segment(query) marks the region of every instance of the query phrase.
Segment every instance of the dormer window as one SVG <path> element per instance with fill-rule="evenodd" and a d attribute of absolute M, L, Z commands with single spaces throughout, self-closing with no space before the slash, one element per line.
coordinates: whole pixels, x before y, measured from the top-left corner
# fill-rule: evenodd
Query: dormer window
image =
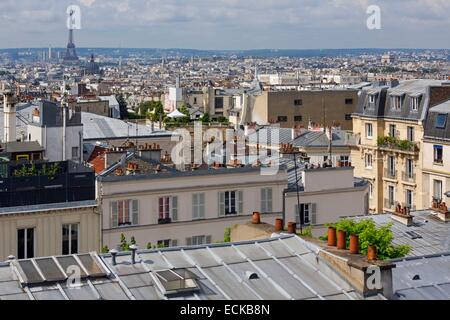
<path fill-rule="evenodd" d="M 402 102 L 402 98 L 403 97 L 395 95 L 397 96 L 391 96 L 391 109 L 396 110 L 401 110 Z"/>
<path fill-rule="evenodd" d="M 372 94 L 373 95 L 369 95 L 369 103 L 370 105 L 374 105 L 376 101 L 376 95 Z"/>
<path fill-rule="evenodd" d="M 411 111 L 415 111 L 417 112 L 419 108 L 420 97 L 418 96 L 416 97 L 411 97 L 410 104 Z"/>
<path fill-rule="evenodd" d="M 447 120 L 447 114 L 438 114 L 436 118 L 435 127 L 438 129 L 445 129 Z"/>

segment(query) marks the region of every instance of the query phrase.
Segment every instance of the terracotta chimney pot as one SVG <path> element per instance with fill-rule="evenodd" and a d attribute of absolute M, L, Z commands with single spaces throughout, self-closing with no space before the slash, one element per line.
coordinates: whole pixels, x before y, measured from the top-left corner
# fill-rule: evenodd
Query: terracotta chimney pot
<path fill-rule="evenodd" d="M 328 230 L 328 246 L 336 246 L 337 244 L 336 232 L 336 228 L 332 227 L 329 227 Z"/>
<path fill-rule="evenodd" d="M 260 224 L 261 222 L 261 216 L 259 212 L 254 212 L 252 216 L 252 223 L 255 224 Z"/>
<path fill-rule="evenodd" d="M 353 254 L 359 254 L 359 236 L 354 234 L 351 234 L 350 237 L 350 253 Z"/>
<path fill-rule="evenodd" d="M 283 231 L 283 219 L 278 218 L 278 219 L 275 220 L 275 230 L 276 232 L 280 232 Z"/>
<path fill-rule="evenodd" d="M 341 250 L 345 250 L 346 248 L 346 232 L 342 230 L 340 230 L 338 231 L 337 242 L 337 248 Z"/>
<path fill-rule="evenodd" d="M 296 227 L 296 223 L 294 222 L 289 222 L 288 227 L 288 233 L 291 234 L 296 234 L 297 229 Z"/>
<path fill-rule="evenodd" d="M 376 246 L 372 245 L 369 245 L 368 250 L 368 260 L 370 261 L 377 260 L 377 250 Z"/>

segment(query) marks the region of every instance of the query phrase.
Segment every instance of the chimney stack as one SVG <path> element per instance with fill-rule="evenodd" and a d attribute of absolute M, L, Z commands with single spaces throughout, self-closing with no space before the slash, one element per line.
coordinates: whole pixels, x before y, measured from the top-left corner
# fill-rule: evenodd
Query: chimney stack
<path fill-rule="evenodd" d="M 16 105 L 17 101 L 16 97 L 13 92 L 9 91 L 4 93 L 4 142 L 16 142 Z"/>
<path fill-rule="evenodd" d="M 131 250 L 131 256 L 133 266 L 135 263 L 136 265 L 136 252 L 138 248 L 136 245 L 132 245 L 128 248 Z"/>
<path fill-rule="evenodd" d="M 259 212 L 254 212 L 252 216 L 252 223 L 255 224 L 261 224 L 261 216 Z"/>
<path fill-rule="evenodd" d="M 116 257 L 118 253 L 118 251 L 114 249 L 112 249 L 111 251 L 110 249 L 110 253 L 112 258 L 112 265 L 115 266 L 117 265 Z"/>

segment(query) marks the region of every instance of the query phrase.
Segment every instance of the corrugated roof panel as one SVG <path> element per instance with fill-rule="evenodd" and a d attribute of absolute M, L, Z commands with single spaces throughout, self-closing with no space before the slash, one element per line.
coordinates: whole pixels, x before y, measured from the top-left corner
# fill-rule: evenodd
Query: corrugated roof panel
<path fill-rule="evenodd" d="M 168 261 L 174 268 L 184 268 L 193 267 L 192 263 L 189 262 L 181 251 L 165 251 L 163 254 L 164 256 Z"/>
<path fill-rule="evenodd" d="M 213 267 L 209 268 L 205 268 L 204 270 L 209 277 L 224 291 L 229 296 L 234 300 L 257 300 L 258 298 L 253 292 L 241 284 L 233 275 L 229 273 L 225 267 Z"/>
<path fill-rule="evenodd" d="M 250 260 L 265 260 L 269 258 L 265 251 L 257 246 L 256 246 L 252 244 L 247 244 L 243 245 L 236 245 L 236 248 L 248 258 L 250 258 Z"/>
<path fill-rule="evenodd" d="M 270 282 L 260 274 L 258 272 L 250 263 L 241 263 L 239 264 L 234 264 L 230 265 L 231 269 L 238 274 L 238 276 L 242 279 L 265 300 L 282 300 L 287 298 L 272 286 L 274 285 Z M 246 275 L 247 272 L 257 273 L 260 279 L 249 280 Z"/>
<path fill-rule="evenodd" d="M 209 267 L 218 266 L 220 265 L 206 249 L 198 249 L 196 250 L 185 250 L 185 253 L 196 263 L 202 267 Z"/>
<path fill-rule="evenodd" d="M 94 292 L 90 286 L 85 284 L 86 285 L 80 286 L 82 287 L 72 288 L 66 286 L 66 285 L 62 286 L 65 293 L 69 298 L 71 300 L 81 301 L 90 300 L 95 300 L 99 298 L 94 294 Z"/>
<path fill-rule="evenodd" d="M 17 294 L 2 296 L 0 296 L 0 300 L 4 300 L 19 301 L 25 301 L 30 300 L 28 294 L 24 293 L 20 293 L 22 294 Z"/>
<path fill-rule="evenodd" d="M 149 286 L 153 285 L 153 281 L 149 273 L 144 273 L 142 274 L 136 274 L 132 275 L 122 276 L 120 278 L 128 288 L 135 288 L 145 286 Z"/>
<path fill-rule="evenodd" d="M 254 263 L 266 273 L 270 275 L 270 277 L 288 293 L 295 299 L 306 299 L 311 298 L 317 296 L 298 281 L 293 278 L 290 274 L 273 260 L 267 260 L 265 261 L 257 261 Z"/>
<path fill-rule="evenodd" d="M 263 248 L 270 252 L 274 257 L 279 258 L 290 257 L 293 255 L 292 254 L 289 250 L 283 243 L 279 242 L 275 242 L 271 241 L 273 242 L 264 242 L 260 244 Z"/>
<path fill-rule="evenodd" d="M 103 300 L 129 300 L 128 297 L 122 289 L 119 284 L 115 283 L 107 282 L 106 283 L 98 284 L 94 284 L 95 287 L 99 293 Z"/>
<path fill-rule="evenodd" d="M 225 262 L 226 264 L 239 263 L 246 262 L 246 260 L 239 255 L 234 248 L 230 247 L 213 247 L 215 248 L 211 248 L 212 252 Z"/>
<path fill-rule="evenodd" d="M 22 293 L 24 292 L 22 288 L 20 286 L 19 282 L 15 281 L 8 281 L 4 282 L 1 282 L 0 285 L 0 296 L 5 295 L 17 294 Z"/>
<path fill-rule="evenodd" d="M 32 293 L 35 299 L 38 300 L 48 301 L 59 300 L 65 300 L 64 297 L 59 290 L 56 289 L 54 290 L 37 291 Z"/>
<path fill-rule="evenodd" d="M 134 297 L 138 300 L 159 300 L 162 298 L 158 294 L 155 287 L 153 286 L 146 286 L 142 287 L 136 288 L 130 290 Z"/>
<path fill-rule="evenodd" d="M 341 290 L 338 289 L 336 285 L 334 285 L 314 270 L 314 269 L 307 265 L 300 259 L 296 257 L 289 258 L 284 258 L 279 260 L 284 264 L 297 275 L 307 284 L 311 287 L 322 296 L 332 295 L 341 293 Z"/>
<path fill-rule="evenodd" d="M 159 253 L 153 252 L 155 253 L 140 253 L 139 255 L 146 265 L 151 270 L 156 270 L 154 271 L 170 269 L 170 267 L 165 261 Z"/>

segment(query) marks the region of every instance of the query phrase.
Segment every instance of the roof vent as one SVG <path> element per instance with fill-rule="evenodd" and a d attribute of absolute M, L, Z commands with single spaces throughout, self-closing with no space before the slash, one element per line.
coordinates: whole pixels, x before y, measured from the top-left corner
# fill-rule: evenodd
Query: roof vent
<path fill-rule="evenodd" d="M 193 273 L 185 269 L 180 269 L 178 270 L 168 270 L 155 272 L 154 275 L 155 283 L 160 290 L 164 295 L 175 295 L 197 291 L 200 290 L 196 280 L 197 278 Z"/>
<path fill-rule="evenodd" d="M 247 271 L 246 274 L 246 278 L 249 280 L 255 280 L 259 279 L 259 277 L 257 273 L 249 271 Z"/>
<path fill-rule="evenodd" d="M 417 280 L 421 280 L 421 279 L 419 275 L 415 275 L 412 279 L 412 280 L 417 281 Z"/>

